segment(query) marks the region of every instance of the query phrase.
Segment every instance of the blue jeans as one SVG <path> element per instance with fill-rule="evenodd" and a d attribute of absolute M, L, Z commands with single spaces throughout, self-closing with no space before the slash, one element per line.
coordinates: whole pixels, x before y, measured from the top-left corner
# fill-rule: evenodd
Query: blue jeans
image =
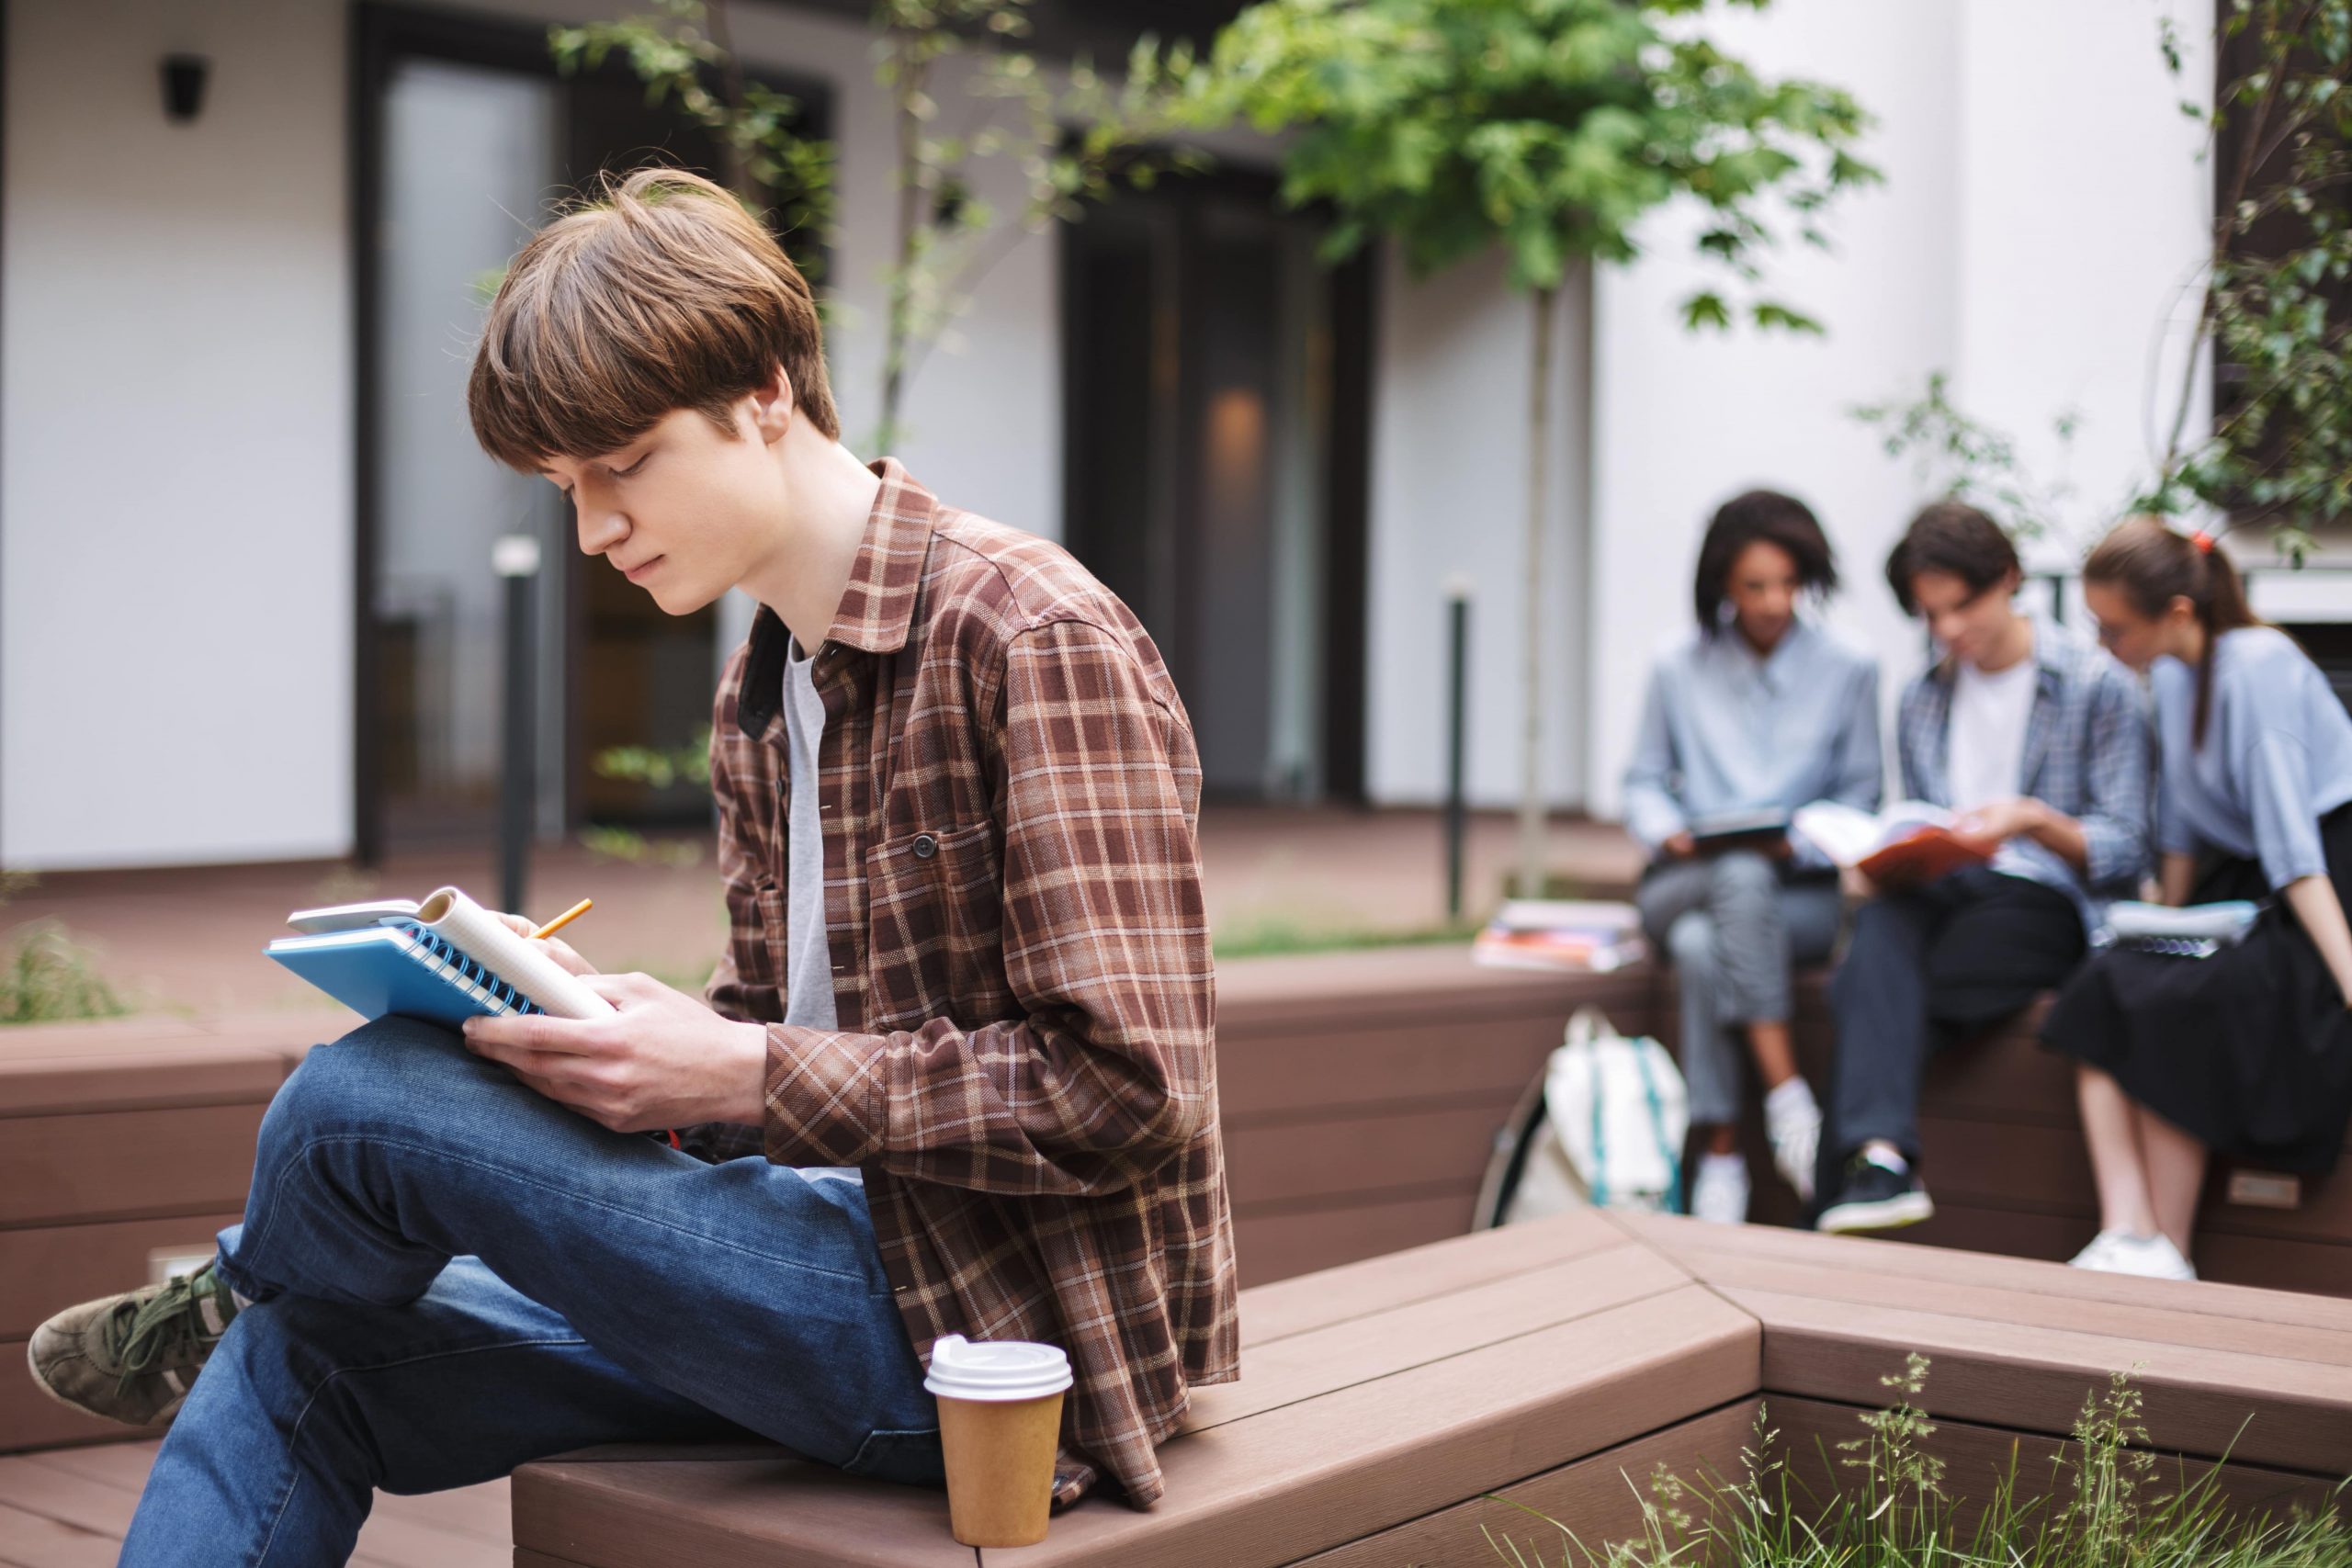
<path fill-rule="evenodd" d="M 318 1565 L 345 1562 L 378 1489 L 410 1494 L 478 1483 L 550 1453 L 608 1441 L 742 1440 L 747 1430 L 854 1473 L 913 1483 L 943 1483 L 936 1410 L 884 1276 L 861 1186 L 748 1157 L 711 1166 L 642 1136 L 617 1134 L 544 1099 L 432 1023 L 384 1018 L 311 1053 L 283 1087 L 264 1121 L 244 1223 L 220 1233 L 220 1272 L 246 1298 L 160 1448 L 120 1562 Z"/>

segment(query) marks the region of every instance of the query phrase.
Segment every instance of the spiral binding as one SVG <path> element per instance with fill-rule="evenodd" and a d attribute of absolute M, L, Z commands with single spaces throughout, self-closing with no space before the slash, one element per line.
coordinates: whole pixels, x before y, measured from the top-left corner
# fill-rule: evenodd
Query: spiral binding
<path fill-rule="evenodd" d="M 437 964 L 440 972 L 455 976 L 496 1000 L 503 1010 L 528 1014 L 544 1010 L 511 983 L 504 980 L 431 930 L 414 921 L 402 921 L 401 926 Z"/>

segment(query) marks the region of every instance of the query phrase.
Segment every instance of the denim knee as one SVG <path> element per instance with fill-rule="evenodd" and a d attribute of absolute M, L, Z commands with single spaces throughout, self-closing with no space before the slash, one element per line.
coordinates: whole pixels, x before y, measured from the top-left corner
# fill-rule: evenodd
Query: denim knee
<path fill-rule="evenodd" d="M 290 1074 L 271 1102 L 262 1128 L 262 1142 L 360 1125 L 380 1130 L 413 1120 L 421 1125 L 441 1114 L 464 1080 L 479 1077 L 485 1066 L 465 1050 L 455 1032 L 425 1021 L 387 1016 L 361 1026 L 333 1043 L 314 1047 Z"/>
<path fill-rule="evenodd" d="M 1668 932 L 1667 947 L 1677 968 L 1688 973 L 1713 968 L 1716 962 L 1716 928 L 1713 919 L 1702 911 L 1692 910 L 1675 919 Z"/>
<path fill-rule="evenodd" d="M 1762 897 L 1777 893 L 1781 875 L 1774 863 L 1755 852 L 1741 851 L 1724 853 L 1711 862 L 1712 887 L 1716 897 Z"/>

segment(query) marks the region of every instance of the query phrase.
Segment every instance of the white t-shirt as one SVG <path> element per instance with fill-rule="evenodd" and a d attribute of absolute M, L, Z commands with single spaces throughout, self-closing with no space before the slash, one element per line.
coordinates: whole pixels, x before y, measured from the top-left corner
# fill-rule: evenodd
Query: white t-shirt
<path fill-rule="evenodd" d="M 1949 720 L 1948 749 L 1951 809 L 1963 814 L 2021 794 L 2024 745 L 2037 685 L 2038 664 L 2030 653 L 2007 669 L 1989 675 L 1962 661 L 1958 671 Z"/>

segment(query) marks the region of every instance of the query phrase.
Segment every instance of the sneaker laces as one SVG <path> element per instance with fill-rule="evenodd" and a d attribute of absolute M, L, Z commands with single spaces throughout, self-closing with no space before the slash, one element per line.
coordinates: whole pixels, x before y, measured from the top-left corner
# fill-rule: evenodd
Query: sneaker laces
<path fill-rule="evenodd" d="M 201 1294 L 212 1295 L 223 1330 L 238 1310 L 229 1291 L 209 1263 L 194 1271 L 169 1279 L 156 1293 L 142 1300 L 134 1296 L 115 1306 L 99 1336 L 119 1369 L 118 1393 L 126 1392 L 136 1378 L 174 1361 L 190 1359 L 203 1344 L 219 1337 L 206 1330 L 201 1311 Z"/>

